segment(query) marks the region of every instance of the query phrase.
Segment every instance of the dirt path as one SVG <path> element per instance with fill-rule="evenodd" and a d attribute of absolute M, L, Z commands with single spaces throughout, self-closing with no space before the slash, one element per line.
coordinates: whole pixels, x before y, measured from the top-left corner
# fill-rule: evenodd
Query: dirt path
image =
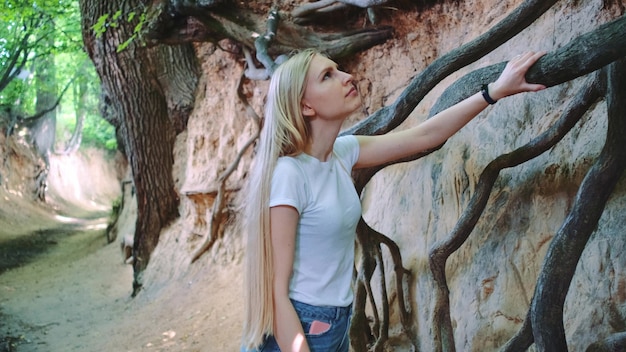
<path fill-rule="evenodd" d="M 102 222 L 92 221 L 70 225 L 0 242 L 0 253 L 7 258 L 18 259 L 19 265 L 0 273 L 0 352 L 7 351 L 29 352 L 34 351 L 64 352 L 77 351 L 237 351 L 241 319 L 239 306 L 240 294 L 240 268 L 235 267 L 190 275 L 180 282 L 173 282 L 158 290 L 143 293 L 131 300 L 132 267 L 123 263 L 117 243 L 107 245 Z"/>
<path fill-rule="evenodd" d="M 0 188 L 0 351 L 39 352 L 208 351 L 239 351 L 242 315 L 241 304 L 241 265 L 222 265 L 205 262 L 192 265 L 188 273 L 178 280 L 147 287 L 136 298 L 131 298 L 133 273 L 131 265 L 123 264 L 119 243 L 106 244 L 106 219 L 102 217 L 109 213 L 114 199 L 120 196 L 120 185 L 113 166 L 98 151 L 66 156 L 52 155 L 46 205 L 32 201 L 20 186 L 23 181 L 19 172 L 5 172 L 2 177 L 11 176 Z"/>
<path fill-rule="evenodd" d="M 80 340 L 100 319 L 110 320 L 115 310 L 128 301 L 132 269 L 122 265 L 113 245 L 106 246 L 106 239 L 101 222 L 96 221 L 82 226 L 65 226 L 57 229 L 42 231 L 16 239 L 4 241 L 2 251 L 9 250 L 17 259 L 22 260 L 20 266 L 9 270 L 0 275 L 0 310 L 3 315 L 2 336 L 8 336 L 17 351 L 86 351 L 91 350 Z M 35 243 L 39 253 L 31 255 L 19 255 L 30 250 L 23 246 Z"/>

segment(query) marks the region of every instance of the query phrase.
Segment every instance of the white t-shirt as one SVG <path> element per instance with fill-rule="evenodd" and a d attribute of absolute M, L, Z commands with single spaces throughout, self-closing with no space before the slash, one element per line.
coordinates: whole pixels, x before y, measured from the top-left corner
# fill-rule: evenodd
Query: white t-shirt
<path fill-rule="evenodd" d="M 304 153 L 294 157 L 280 157 L 273 175 L 270 199 L 270 206 L 286 205 L 294 207 L 299 212 L 293 272 L 290 282 L 289 294 L 292 299 L 311 305 L 345 307 L 353 302 L 353 294 L 351 284 L 354 265 L 354 250 L 356 227 L 361 215 L 361 204 L 350 176 L 351 171 L 359 156 L 359 145 L 355 136 L 343 136 L 335 141 L 333 153 L 325 163 Z"/>

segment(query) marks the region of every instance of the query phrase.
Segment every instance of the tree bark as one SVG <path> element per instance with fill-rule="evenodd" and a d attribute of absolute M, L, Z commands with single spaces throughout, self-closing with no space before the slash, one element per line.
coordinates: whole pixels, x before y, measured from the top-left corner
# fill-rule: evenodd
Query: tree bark
<path fill-rule="evenodd" d="M 128 2 L 118 0 L 112 1 L 80 0 L 83 38 L 89 55 L 94 63 L 107 98 L 109 119 L 116 127 L 123 150 L 129 161 L 136 191 L 138 213 L 134 241 L 133 255 L 135 259 L 133 266 L 134 272 L 133 295 L 137 294 L 142 285 L 141 274 L 148 264 L 152 252 L 157 244 L 161 230 L 178 216 L 179 197 L 175 191 L 172 172 L 175 129 L 182 130 L 186 124 L 186 119 L 193 104 L 193 92 L 197 81 L 195 57 L 189 44 L 170 47 L 159 45 L 148 49 L 141 47 L 137 41 L 132 42 L 124 51 L 117 52 L 118 46 L 132 36 L 135 24 L 121 21 L 117 27 L 110 27 L 100 38 L 95 35 L 92 27 L 101 16 L 121 10 L 126 15 L 134 9 L 147 5 L 136 0 Z M 180 105 L 177 96 L 185 96 Z M 195 75 L 196 79 L 184 80 Z"/>
<path fill-rule="evenodd" d="M 74 91 L 75 100 L 74 103 L 76 124 L 72 135 L 66 143 L 62 151 L 56 153 L 64 155 L 68 155 L 76 151 L 80 146 L 82 140 L 82 136 L 84 121 L 87 115 L 86 103 L 87 95 L 87 81 L 83 79 L 79 79 L 77 83 L 77 87 Z"/>

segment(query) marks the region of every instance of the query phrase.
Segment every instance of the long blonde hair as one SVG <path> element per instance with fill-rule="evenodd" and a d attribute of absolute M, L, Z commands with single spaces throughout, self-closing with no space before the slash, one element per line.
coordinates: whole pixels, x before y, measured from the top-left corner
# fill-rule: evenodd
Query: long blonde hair
<path fill-rule="evenodd" d="M 307 124 L 301 112 L 301 103 L 306 83 L 306 75 L 313 57 L 319 53 L 308 48 L 296 54 L 280 65 L 272 75 L 269 86 L 265 110 L 264 124 L 261 132 L 260 141 L 246 192 L 245 218 L 247 234 L 247 245 L 245 257 L 246 278 L 244 284 L 244 306 L 245 316 L 242 341 L 245 348 L 254 348 L 262 343 L 264 336 L 272 334 L 274 325 L 273 294 L 273 259 L 270 232 L 269 200 L 271 188 L 271 179 L 278 157 L 288 155 L 293 156 L 302 153 L 310 139 Z"/>

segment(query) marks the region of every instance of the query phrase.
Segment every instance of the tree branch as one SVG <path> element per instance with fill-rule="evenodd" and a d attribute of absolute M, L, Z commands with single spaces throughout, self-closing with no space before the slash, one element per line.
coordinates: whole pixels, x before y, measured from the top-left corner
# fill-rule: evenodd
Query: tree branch
<path fill-rule="evenodd" d="M 45 109 L 38 112 L 34 115 L 26 118 L 23 119 L 25 120 L 35 120 L 40 118 L 57 108 L 57 107 L 60 103 L 64 95 L 73 82 L 76 80 L 77 76 L 75 75 L 66 85 L 55 102 L 50 106 Z"/>
<path fill-rule="evenodd" d="M 8 86 L 10 82 L 18 76 L 26 64 L 30 51 L 28 44 L 28 41 L 33 33 L 29 30 L 23 36 L 19 42 L 18 46 L 16 50 L 10 54 L 9 58 L 3 72 L 2 77 L 0 77 L 0 92 L 4 90 Z"/>

